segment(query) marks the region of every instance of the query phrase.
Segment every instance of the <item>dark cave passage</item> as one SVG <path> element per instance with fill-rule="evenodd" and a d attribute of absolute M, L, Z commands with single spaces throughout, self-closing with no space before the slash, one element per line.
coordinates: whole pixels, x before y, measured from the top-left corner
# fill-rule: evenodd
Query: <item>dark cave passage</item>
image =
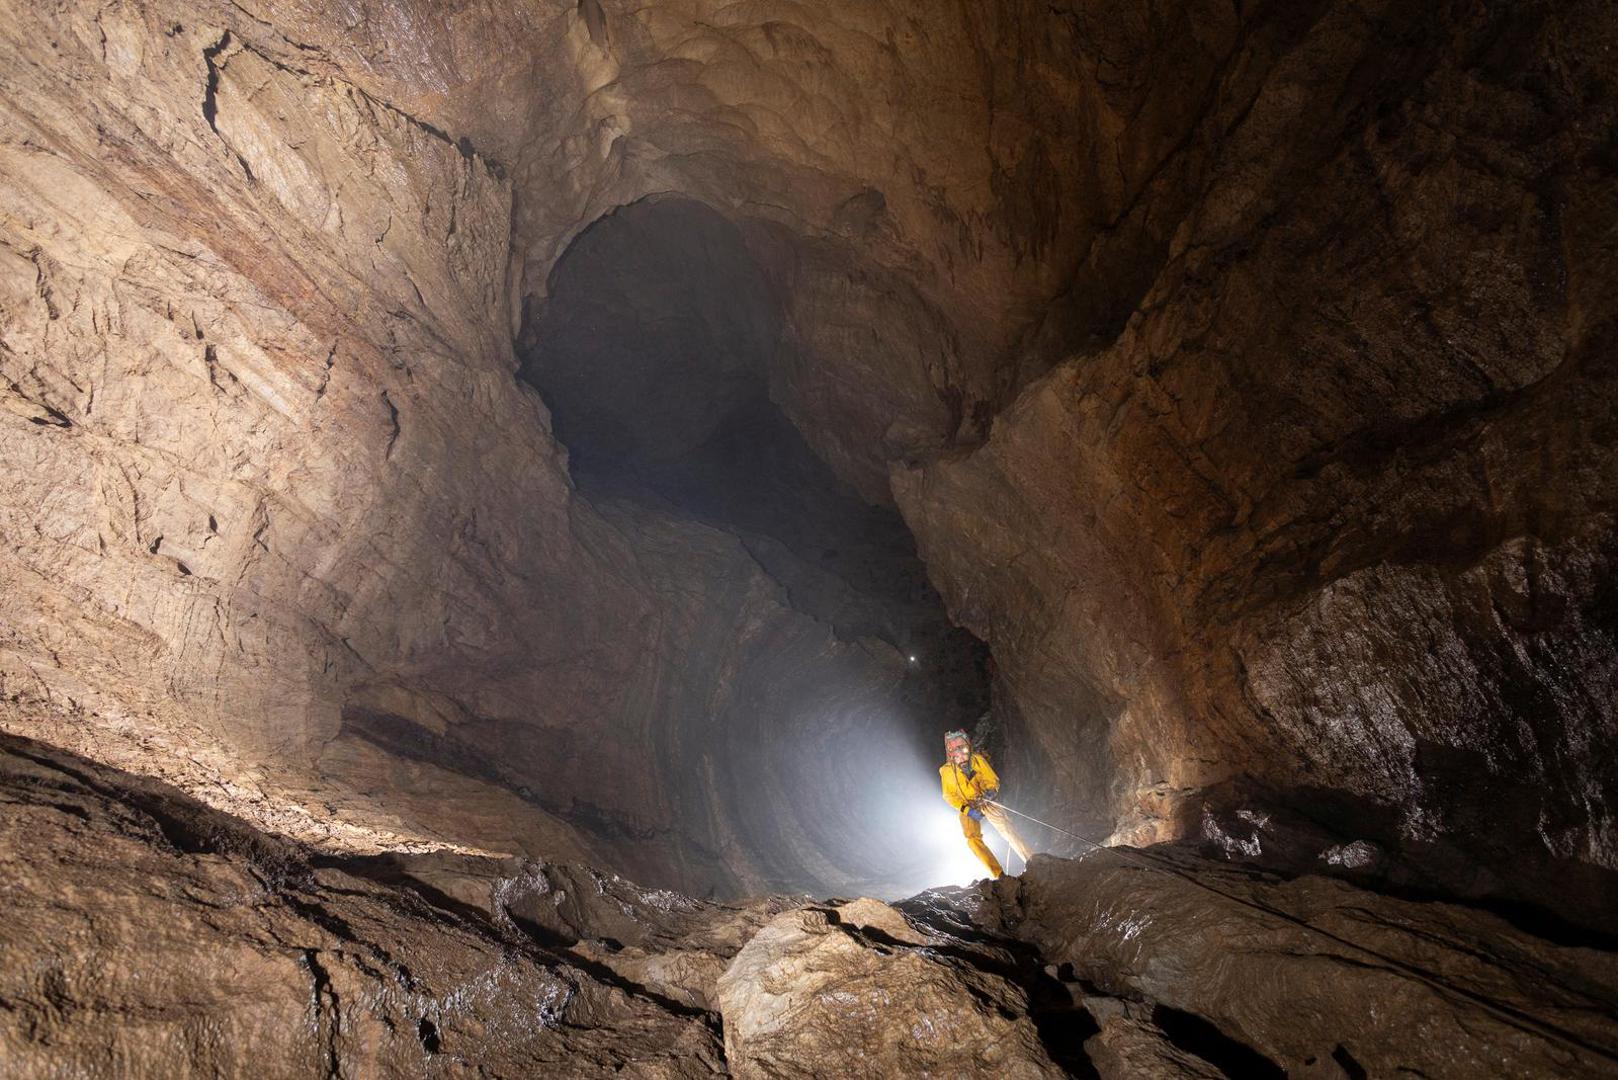
<path fill-rule="evenodd" d="M 750 253 L 740 229 L 708 206 L 686 199 L 662 196 L 625 206 L 595 222 L 574 241 L 551 274 L 548 299 L 533 304 L 520 337 L 521 377 L 542 392 L 581 491 L 592 497 L 647 501 L 737 533 L 757 559 L 791 592 L 795 606 L 835 626 L 842 637 L 877 636 L 929 665 L 935 680 L 949 671 L 979 672 L 983 662 L 971 637 L 950 627 L 907 528 L 892 504 L 868 504 L 820 459 L 772 399 L 769 385 L 783 318 L 777 288 Z M 984 707 L 979 678 L 962 680 L 950 717 Z"/>
<path fill-rule="evenodd" d="M 347 0 L 341 5 L 217 0 L 0 1 L 0 1008 L 0 1072 L 31 1076 L 795 1077 L 1612 1077 L 1618 1062 L 1618 363 L 1618 6 L 1604 0 L 1478 4 L 847 0 L 567 0 L 546 4 Z M 990 756 L 1008 819 L 940 772 L 943 731 L 963 726 Z"/>
<path fill-rule="evenodd" d="M 531 302 L 519 341 L 522 379 L 537 388 L 549 408 L 580 494 L 602 508 L 619 503 L 725 530 L 786 593 L 791 607 L 829 626 L 840 641 L 889 650 L 898 663 L 891 683 L 883 691 L 831 684 L 811 666 L 778 676 L 804 685 L 754 704 L 751 730 L 695 732 L 673 740 L 673 787 L 690 786 L 675 763 L 701 753 L 719 753 L 721 765 L 708 784 L 736 787 L 704 797 L 744 807 L 751 801 L 750 776 L 767 767 L 784 787 L 782 801 L 736 812 L 741 822 L 793 815 L 813 839 L 803 875 L 813 881 L 822 855 L 884 892 L 895 875 L 912 887 L 938 883 L 934 846 L 953 842 L 932 771 L 942 731 L 975 724 L 990 706 L 988 647 L 951 622 L 896 508 L 866 502 L 821 459 L 771 397 L 771 375 L 784 317 L 778 287 L 754 258 L 738 226 L 704 204 L 677 197 L 655 197 L 618 208 L 580 233 L 552 270 L 547 299 Z M 772 843 L 786 851 L 802 847 L 782 837 Z"/>

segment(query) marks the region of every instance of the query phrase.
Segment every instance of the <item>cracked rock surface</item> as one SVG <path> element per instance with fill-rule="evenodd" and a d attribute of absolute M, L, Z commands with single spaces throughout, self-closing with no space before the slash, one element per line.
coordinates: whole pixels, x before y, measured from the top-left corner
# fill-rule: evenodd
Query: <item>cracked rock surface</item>
<path fill-rule="evenodd" d="M 696 1010 L 674 1008 L 635 984 L 591 974 L 594 965 L 500 925 L 487 908 L 458 910 L 430 902 L 415 890 L 376 880 L 362 861 L 348 868 L 311 860 L 311 850 L 258 832 L 165 787 L 7 736 L 0 751 L 6 926 L 0 934 L 0 1000 L 4 1005 L 0 1039 L 8 1076 L 76 1075 L 160 1076 L 531 1075 L 561 1070 L 569 1075 L 691 1077 L 723 1073 L 719 1035 Z"/>
<path fill-rule="evenodd" d="M 1168 845 L 1149 850 L 1147 863 L 1136 849 L 1103 850 L 1078 861 L 1037 858 L 989 918 L 1032 944 L 1068 978 L 1103 995 L 1149 1003 L 1146 1024 L 1168 1030 L 1233 1075 L 1318 1076 L 1603 1076 L 1618 1062 L 1618 961 L 1610 950 L 1578 935 L 1553 943 L 1482 910 L 1439 902 L 1411 902 L 1317 875 L 1286 879 L 1207 860 Z M 1098 1058 L 1133 1059 L 1136 1033 L 1113 1031 L 1104 1012 Z M 1135 1028 L 1142 1017 L 1118 1017 Z"/>
<path fill-rule="evenodd" d="M 1022 878 L 929 892 L 902 902 L 768 898 L 715 905 L 583 867 L 442 853 L 338 857 L 264 833 L 161 784 L 13 736 L 0 736 L 0 901 L 0 1043 L 10 1075 L 488 1075 L 772 1076 L 883 1075 L 1144 1077 L 1607 1076 L 1618 1052 L 1618 966 L 1611 951 L 1534 934 L 1474 907 L 1404 900 L 1317 875 L 1286 879 L 1169 848 L 1107 851 L 1076 861 L 1039 856 Z"/>
<path fill-rule="evenodd" d="M 248 1072 L 859 1072 L 862 1068 L 1087 1075 L 1597 1075 L 1613 1066 L 1611 936 L 1618 897 L 1618 279 L 1618 8 L 1602 0 L 1428 6 L 1384 0 L 1191 0 L 1178 6 L 1074 0 L 524 0 L 0 0 L 0 695 L 5 1047 L 34 1072 Z M 970 725 L 993 757 L 1038 849 L 1073 856 L 1094 840 L 1184 843 L 1147 868 L 1119 854 L 1042 862 L 994 890 L 921 892 L 941 877 L 938 734 Z M 948 1061 L 941 1026 L 972 1050 Z"/>
<path fill-rule="evenodd" d="M 917 929 L 892 907 L 871 899 L 804 907 L 780 915 L 756 933 L 730 964 L 718 984 L 728 1064 L 739 1077 L 807 1077 L 848 1074 L 1049 1077 L 1066 1075 L 1049 1058 L 1029 1017 L 1025 991 L 1004 978 L 940 950 L 947 941 Z"/>
<path fill-rule="evenodd" d="M 894 465 L 893 488 L 951 611 L 988 641 L 1004 674 L 1003 711 L 1014 718 L 1019 771 L 1048 770 L 1050 811 L 1139 843 L 1194 831 L 1210 786 L 1233 775 L 1259 779 L 1351 833 L 1377 821 L 1379 842 L 1451 845 L 1510 876 L 1566 875 L 1568 861 L 1614 867 L 1612 731 L 1615 443 L 1611 295 L 1617 276 L 1609 53 L 1618 30 L 1606 5 L 1453 11 L 1393 4 L 1245 7 L 1198 116 L 1185 118 L 1184 139 L 1124 219 L 1163 230 L 1128 321 L 1028 384 L 976 446 Z"/>
<path fill-rule="evenodd" d="M 1205 806 L 1240 778 L 1280 807 L 1329 805 L 1321 827 L 1391 848 L 1420 845 L 1500 874 L 1499 892 L 1536 901 L 1505 869 L 1526 859 L 1525 881 L 1613 867 L 1615 100 L 1606 68 L 1618 29 L 1610 4 L 1542 2 L 1463 11 L 1389 3 L 1183 4 L 1174 11 L 1024 0 L 943 9 L 918 2 L 9 4 L 0 38 L 0 696 L 6 725 L 178 783 L 198 797 L 337 851 L 462 850 L 612 866 L 642 880 L 719 895 L 786 889 L 896 893 L 925 882 L 911 844 L 854 839 L 858 823 L 925 799 L 936 728 L 971 723 L 993 680 L 994 736 L 1021 798 L 1044 818 L 1138 842 L 1194 833 Z M 707 447 L 725 462 L 766 463 L 759 473 L 664 475 L 627 490 L 589 489 L 585 466 L 603 446 L 638 465 Z M 801 763 L 863 740 L 852 767 L 825 783 Z M 731 493 L 698 506 L 669 493 L 696 475 Z M 576 449 L 557 439 L 605 417 L 618 434 Z M 709 306 L 688 302 L 670 280 L 697 283 Z"/>
<path fill-rule="evenodd" d="M 603 161 L 561 179 L 544 170 L 589 148 L 528 114 L 604 70 L 593 5 L 438 15 L 432 5 L 359 5 L 337 20 L 322 6 L 146 3 L 7 7 L 0 44 L 7 80 L 0 117 L 0 401 L 6 479 L 0 486 L 0 698 L 6 727 L 171 781 L 262 826 L 339 851 L 433 850 L 587 860 L 690 891 L 734 895 L 792 886 L 889 888 L 922 879 L 901 838 L 849 844 L 847 823 L 886 759 L 916 757 L 921 732 L 895 722 L 851 768 L 806 784 L 801 765 L 872 715 L 901 716 L 911 691 L 895 639 L 838 633 L 826 613 L 794 607 L 790 592 L 830 592 L 793 554 L 659 506 L 595 504 L 576 493 L 544 403 L 519 380 L 513 342 L 526 302 L 556 255 L 529 252 L 611 206 L 584 206 L 571 187 Z M 630 201 L 656 180 L 648 176 L 597 193 Z M 949 626 L 934 596 L 925 632 Z M 912 551 L 904 575 L 927 589 Z"/>

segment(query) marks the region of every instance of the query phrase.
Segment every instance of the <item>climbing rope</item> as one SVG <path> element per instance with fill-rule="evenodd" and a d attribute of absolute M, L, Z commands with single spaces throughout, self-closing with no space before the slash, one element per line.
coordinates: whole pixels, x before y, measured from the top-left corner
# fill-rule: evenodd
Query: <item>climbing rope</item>
<path fill-rule="evenodd" d="M 1490 999 L 1476 992 L 1446 982 L 1431 972 L 1325 930 L 1302 918 L 1258 900 L 1227 892 L 1197 878 L 1171 860 L 1146 850 L 1124 847 L 1109 847 L 1082 835 L 1051 824 L 992 799 L 984 799 L 986 803 L 1087 845 L 1096 852 L 1105 849 L 1119 856 L 1135 860 L 1151 869 L 1161 869 L 1199 888 L 1239 905 L 1260 911 L 1323 937 L 1336 944 L 1366 955 L 1430 987 L 1441 995 L 1454 995 L 1470 1001 L 1509 1026 L 1567 1044 L 1610 1061 L 1618 1062 L 1618 1052 L 1593 1043 L 1577 1034 Z"/>
<path fill-rule="evenodd" d="M 992 799 L 983 799 L 982 801 L 1013 814 L 1052 830 L 1080 841 L 1095 849 L 1101 849 L 1103 845 L 1080 835 L 1050 824 Z"/>

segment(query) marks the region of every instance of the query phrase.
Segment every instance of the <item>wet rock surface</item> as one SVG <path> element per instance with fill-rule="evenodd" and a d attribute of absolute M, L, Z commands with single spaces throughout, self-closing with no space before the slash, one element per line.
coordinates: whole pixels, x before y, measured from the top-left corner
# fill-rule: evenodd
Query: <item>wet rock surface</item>
<path fill-rule="evenodd" d="M 1229 1074 L 1177 1045 L 1149 1018 L 1153 1010 L 1110 1000 L 1105 1007 L 1097 1006 L 1093 1010 L 1101 1030 L 1084 1043 L 1084 1048 L 1097 1074 L 1105 1080 L 1146 1080 L 1151 1077 L 1166 1080 L 1216 1080 Z"/>
<path fill-rule="evenodd" d="M 1516 928 L 1494 914 L 1455 904 L 1401 900 L 1318 875 L 1285 879 L 1252 869 L 1224 865 L 1162 845 L 1143 854 L 1130 849 L 1108 850 L 1075 861 L 1037 858 L 1015 886 L 1001 890 L 994 915 L 1070 979 L 1101 994 L 1147 1004 L 1145 1012 L 1125 1013 L 1110 1036 L 1104 1019 L 1094 1059 L 1126 1062 L 1142 1054 L 1140 1033 L 1168 1032 L 1175 1043 L 1234 1075 L 1491 1077 L 1606 1076 L 1618 1062 L 1618 953 L 1591 945 L 1555 943 Z"/>
<path fill-rule="evenodd" d="M 1475 903 L 1556 940 L 1574 940 L 1582 936 L 1611 941 L 1618 932 L 1618 873 L 1573 859 L 1557 859 L 1540 849 L 1524 848 L 1485 863 L 1477 861 L 1468 845 L 1443 837 L 1424 841 L 1400 836 L 1388 809 L 1320 789 L 1281 792 L 1245 784 L 1224 784 L 1207 791 L 1199 825 L 1186 842 L 1208 857 L 1292 876 L 1315 874 L 1338 877 L 1374 890 L 1424 899 L 1451 899 Z"/>
<path fill-rule="evenodd" d="M 833 1075 L 903 1075 L 1049 1077 L 1066 1075 L 1049 1057 L 1029 1016 L 1029 1000 L 1020 987 L 976 962 L 982 957 L 950 948 L 947 939 L 920 931 L 894 909 L 876 900 L 861 899 L 842 903 L 809 906 L 779 915 L 760 930 L 734 959 L 718 983 L 728 1060 L 734 1074 L 741 1077 L 811 1077 Z"/>
<path fill-rule="evenodd" d="M 0 738 L 0 900 L 0 1042 L 9 1075 L 601 1075 L 664 1077 L 871 1075 L 1149 1077 L 1605 1076 L 1618 1052 L 1618 952 L 1537 937 L 1476 908 L 1401 900 L 1326 877 L 1280 878 L 1169 848 L 1108 851 L 1077 861 L 1037 857 L 1023 878 L 929 892 L 899 903 L 776 897 L 718 905 L 581 867 L 440 853 L 341 858 L 265 834 L 163 785 L 8 735 Z"/>
<path fill-rule="evenodd" d="M 1614 323 L 1606 297 L 1617 283 L 1610 57 L 1618 27 L 1607 4 L 1455 10 L 1321 3 L 1245 7 L 1227 38 L 1207 11 L 1186 9 L 1216 53 L 1201 113 L 1174 115 L 1183 136 L 1118 226 L 1157 234 L 1118 268 L 1142 287 L 1125 321 L 1065 358 L 998 412 L 982 443 L 893 465 L 893 489 L 953 614 L 989 642 L 1004 678 L 998 692 L 1019 773 L 1048 777 L 1036 800 L 1079 831 L 1143 843 L 1195 832 L 1208 789 L 1233 776 L 1256 777 L 1307 802 L 1323 790 L 1353 797 L 1331 805 L 1346 841 L 1375 817 L 1379 843 L 1450 843 L 1509 879 L 1526 853 L 1613 867 L 1615 629 L 1610 601 L 1615 532 Z M 1113 250 L 1098 240 L 1092 264 L 1107 267 Z M 1144 32 L 1132 58 L 1160 44 Z"/>
<path fill-rule="evenodd" d="M 677 1007 L 628 980 L 596 977 L 589 963 L 504 925 L 486 909 L 427 901 L 419 890 L 376 881 L 363 861 L 351 868 L 321 863 L 308 848 L 268 836 L 158 784 L 5 735 L 0 746 L 4 926 L 0 928 L 0 1046 L 7 1076 L 115 1075 L 119 1076 L 618 1075 L 683 1078 L 724 1072 L 718 1031 L 700 1010 Z"/>
<path fill-rule="evenodd" d="M 447 5 L 436 0 L 0 0 L 0 729 L 41 743 L 5 742 L 5 1043 L 32 1072 L 195 1072 L 784 1073 L 835 1067 L 1131 1075 L 1597 1075 L 1612 1064 L 1611 934 L 1618 931 L 1618 313 L 1618 8 L 1599 0 L 1446 6 L 1355 0 L 935 4 L 932 0 L 555 0 Z M 882 904 L 790 896 L 901 896 L 938 879 L 936 735 L 959 724 L 981 730 L 1014 804 L 1066 831 L 1026 825 L 1036 847 L 1071 856 L 1095 840 L 1196 842 L 1169 870 L 1113 855 L 1036 863 L 1022 882 Z M 922 1020 L 936 1013 L 964 1031 L 972 1060 L 950 1063 Z M 884 994 L 921 1036 L 872 1023 L 830 1042 Z"/>
<path fill-rule="evenodd" d="M 6 7 L 0 282 L 4 724 L 168 780 L 269 828 L 352 852 L 438 847 L 586 862 L 692 892 L 902 891 L 926 880 L 905 846 L 853 840 L 885 773 L 865 761 L 924 762 L 938 729 L 976 717 L 990 667 L 955 621 L 993 648 L 996 740 L 1028 806 L 1084 832 L 1145 841 L 1194 832 L 1206 794 L 1231 778 L 1345 794 L 1382 812 L 1376 837 L 1341 815 L 1342 841 L 1445 843 L 1500 873 L 1521 855 L 1612 868 L 1614 643 L 1613 188 L 1612 6 L 1536 2 L 1463 11 L 1387 3 L 1192 3 L 1171 13 L 1015 0 L 961 9 L 907 2 L 441 5 L 415 0 L 324 5 L 127 2 Z M 618 502 L 573 484 L 563 415 L 610 432 L 594 446 L 652 471 L 668 502 Z M 694 510 L 687 456 L 771 463 L 769 483 L 708 474 Z M 831 786 L 800 763 L 889 727 Z M 598 248 L 605 226 L 671 210 L 663 225 Z M 594 362 L 623 393 L 576 395 L 568 379 Z M 675 266 L 705 300 L 655 286 Z"/>

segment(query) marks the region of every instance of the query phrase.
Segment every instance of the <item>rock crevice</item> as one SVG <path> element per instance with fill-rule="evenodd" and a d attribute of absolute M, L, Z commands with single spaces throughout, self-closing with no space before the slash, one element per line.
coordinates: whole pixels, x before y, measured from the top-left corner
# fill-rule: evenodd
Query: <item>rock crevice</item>
<path fill-rule="evenodd" d="M 6 934 L 0 936 L 0 1046 L 23 1077 L 70 1069 L 158 1075 L 182 1062 L 193 1071 L 342 1076 L 376 1071 L 511 1076 L 558 1068 L 572 1075 L 817 1076 L 837 1072 L 1052 1077 L 1366 1076 L 1410 1072 L 1450 1077 L 1606 1076 L 1618 1054 L 1618 967 L 1611 952 L 1549 942 L 1466 906 L 1404 901 L 1317 874 L 1283 879 L 1172 849 L 1102 851 L 1079 861 L 1038 857 L 1020 880 L 928 892 L 901 903 L 776 897 L 717 905 L 584 867 L 446 853 L 336 856 L 260 832 L 167 787 L 10 736 L 0 736 Z"/>
<path fill-rule="evenodd" d="M 1597 0 L 1432 7 L 1368 0 L 1147 5 L 899 0 L 444 3 L 0 2 L 0 724 L 14 804 L 39 824 L 0 847 L 37 922 L 3 944 L 45 974 L 8 990 L 66 1057 L 139 1072 L 166 1055 L 206 1073 L 279 1052 L 289 1073 L 460 1067 L 485 1042 L 502 1070 L 852 1071 L 851 1054 L 910 1071 L 944 1068 L 927 1014 L 969 1032 L 975 1069 L 1080 1074 L 1478 1074 L 1488 1056 L 1575 1076 L 1608 1063 L 1608 950 L 1618 857 L 1618 425 L 1616 12 Z M 935 895 L 963 841 L 936 788 L 939 734 L 960 725 L 979 735 L 1043 851 L 1173 842 L 1160 863 L 1038 860 L 1015 888 Z M 815 1034 L 899 991 L 914 1023 L 825 1047 Z M 241 1007 L 224 960 L 187 999 L 180 975 L 206 941 L 263 978 Z M 83 949 L 153 967 L 153 1006 L 126 983 L 93 984 Z M 62 1001 L 155 1025 L 130 1044 L 70 1021 Z M 1328 987 L 1334 980 L 1402 1003 L 1364 1023 Z M 1288 1000 L 1247 984 L 1319 995 L 1319 1020 L 1278 1028 Z M 296 1050 L 268 1048 L 255 1014 L 310 1035 Z M 1201 925 L 1236 958 L 1200 952 L 1168 929 Z M 138 909 L 149 940 L 102 912 Z"/>

